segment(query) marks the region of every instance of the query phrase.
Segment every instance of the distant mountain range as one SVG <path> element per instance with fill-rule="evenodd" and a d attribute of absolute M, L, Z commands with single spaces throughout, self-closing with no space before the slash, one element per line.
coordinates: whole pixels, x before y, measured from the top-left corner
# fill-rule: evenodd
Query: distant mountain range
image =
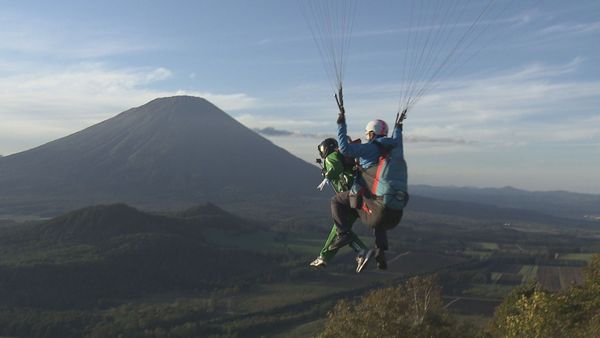
<path fill-rule="evenodd" d="M 412 194 L 441 200 L 458 201 L 492 205 L 498 207 L 534 211 L 548 215 L 565 218 L 593 220 L 595 216 L 600 216 L 600 195 L 576 193 L 561 191 L 534 192 L 517 189 L 511 187 L 495 188 L 451 187 L 437 187 L 425 185 L 411 185 L 410 190 Z"/>
<path fill-rule="evenodd" d="M 0 213 L 35 214 L 45 213 L 55 215 L 65 211 L 92 204 L 122 202 L 161 209 L 191 205 L 208 201 L 250 201 L 256 198 L 283 199 L 290 195 L 317 195 L 314 188 L 320 177 L 318 169 L 294 156 L 241 124 L 205 99 L 186 96 L 177 96 L 157 99 L 73 134 L 30 150 L 4 157 L 0 161 Z"/>
<path fill-rule="evenodd" d="M 287 229 L 329 223 L 328 192 L 317 193 L 315 187 L 320 179 L 318 168 L 294 156 L 243 125 L 209 102 L 201 98 L 186 96 L 177 96 L 157 99 L 78 132 L 27 151 L 0 158 L 0 215 L 32 215 L 53 216 L 86 206 L 107 203 L 124 203 L 150 210 L 165 210 L 182 208 L 200 203 L 212 202 L 254 219 L 265 219 L 279 227 Z M 409 188 L 412 199 L 407 208 L 427 212 L 479 218 L 536 220 L 563 223 L 565 218 L 591 221 L 600 214 L 600 196 L 565 192 L 531 192 L 508 187 L 497 189 L 414 185 Z"/>

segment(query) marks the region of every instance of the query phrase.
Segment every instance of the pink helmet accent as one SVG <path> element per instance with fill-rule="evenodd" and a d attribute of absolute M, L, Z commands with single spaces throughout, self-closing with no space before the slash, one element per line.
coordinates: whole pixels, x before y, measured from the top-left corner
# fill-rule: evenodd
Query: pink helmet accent
<path fill-rule="evenodd" d="M 375 134 L 379 136 L 387 136 L 388 132 L 388 127 L 386 123 L 382 120 L 376 119 L 377 120 L 373 120 L 368 123 L 365 129 L 366 134 L 367 133 L 371 131 Z"/>

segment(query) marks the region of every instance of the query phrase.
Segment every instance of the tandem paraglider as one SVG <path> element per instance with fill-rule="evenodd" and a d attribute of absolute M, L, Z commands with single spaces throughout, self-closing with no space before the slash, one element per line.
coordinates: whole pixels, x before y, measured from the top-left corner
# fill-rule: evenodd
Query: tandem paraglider
<path fill-rule="evenodd" d="M 473 3 L 467 0 L 427 1 L 407 0 L 403 21 L 406 39 L 403 43 L 402 74 L 402 89 L 390 136 L 388 124 L 383 119 L 375 119 L 367 123 L 365 130 L 366 143 L 351 143 L 347 134 L 346 113 L 343 96 L 344 76 L 348 53 L 358 10 L 359 0 L 299 0 L 300 4 L 320 55 L 328 78 L 334 91 L 339 114 L 336 121 L 337 129 L 337 139 L 329 142 L 330 153 L 356 160 L 357 165 L 352 176 L 352 184 L 348 190 L 336 189 L 331 201 L 331 216 L 334 224 L 335 238 L 333 229 L 319 257 L 310 263 L 311 267 L 324 267 L 340 248 L 350 244 L 357 253 L 357 273 L 361 272 L 373 257 L 379 269 L 388 269 L 385 253 L 388 249 L 387 231 L 397 226 L 401 221 L 405 207 L 409 201 L 407 165 L 404 155 L 403 134 L 403 124 L 408 114 L 422 97 L 438 85 L 441 78 L 447 77 L 474 57 L 479 51 L 474 45 L 513 1 L 506 1 L 502 7 L 494 0 L 489 0 Z M 357 218 L 372 230 L 375 238 L 374 248 L 366 250 L 351 229 Z M 325 181 L 318 187 L 322 189 L 328 178 L 324 169 Z"/>

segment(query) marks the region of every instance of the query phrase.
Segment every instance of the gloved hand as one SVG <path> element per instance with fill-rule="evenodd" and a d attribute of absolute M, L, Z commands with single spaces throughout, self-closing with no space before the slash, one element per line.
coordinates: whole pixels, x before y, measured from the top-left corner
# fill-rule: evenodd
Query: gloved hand
<path fill-rule="evenodd" d="M 397 117 L 395 125 L 396 127 L 400 128 L 403 126 L 403 122 L 407 117 L 407 109 L 404 109 L 401 114 Z"/>
<path fill-rule="evenodd" d="M 322 191 L 324 187 L 330 183 L 328 179 L 326 177 L 317 187 L 318 190 L 321 191 Z"/>
<path fill-rule="evenodd" d="M 337 124 L 341 124 L 345 123 L 345 110 L 343 100 L 343 92 L 342 88 L 340 88 L 338 94 L 335 95 L 336 102 L 338 106 L 338 108 L 340 112 L 337 119 Z"/>

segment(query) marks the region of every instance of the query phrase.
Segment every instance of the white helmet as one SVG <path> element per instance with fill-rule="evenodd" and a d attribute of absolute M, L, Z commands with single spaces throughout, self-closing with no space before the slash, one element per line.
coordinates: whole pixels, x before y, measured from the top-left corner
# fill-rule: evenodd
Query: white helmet
<path fill-rule="evenodd" d="M 377 119 L 369 122 L 366 126 L 365 131 L 367 134 L 372 131 L 375 135 L 382 136 L 387 136 L 388 132 L 388 127 L 386 123 L 382 120 Z"/>

